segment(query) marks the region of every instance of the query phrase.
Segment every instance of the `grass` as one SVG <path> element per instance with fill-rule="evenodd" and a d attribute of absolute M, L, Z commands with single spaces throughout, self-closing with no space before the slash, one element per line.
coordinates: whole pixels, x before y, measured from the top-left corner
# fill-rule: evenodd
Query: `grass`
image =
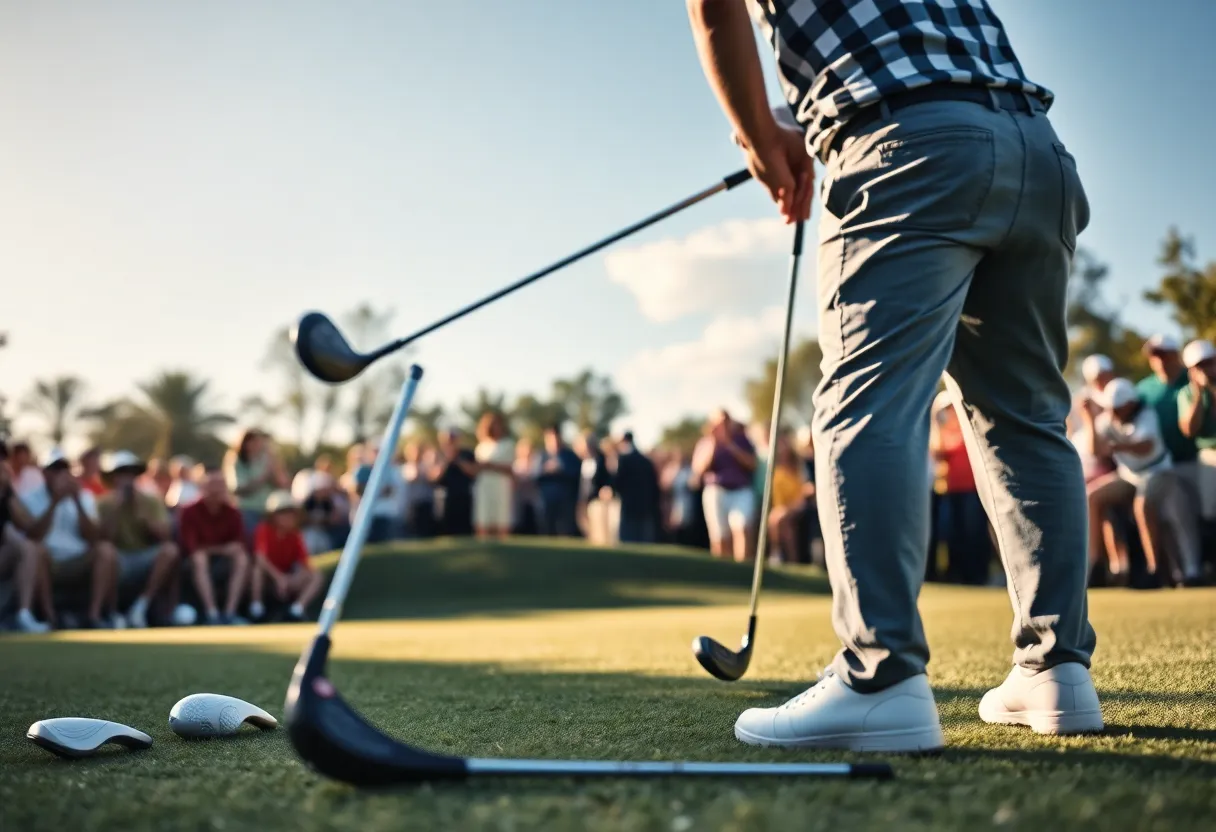
<path fill-rule="evenodd" d="M 1051 739 L 978 721 L 977 699 L 1008 670 L 1010 611 L 1004 590 L 929 587 L 921 601 L 934 654 L 930 670 L 951 749 L 936 758 L 896 759 L 896 781 L 492 780 L 365 793 L 319 778 L 301 765 L 281 732 L 189 743 L 169 732 L 166 715 L 178 697 L 205 690 L 241 696 L 279 715 L 290 670 L 312 630 L 309 626 L 76 633 L 0 639 L 0 828 L 16 830 L 449 829 L 726 830 L 1062 828 L 1077 824 L 1110 830 L 1207 828 L 1216 810 L 1216 655 L 1216 590 L 1092 592 L 1092 617 L 1100 637 L 1094 670 L 1109 730 L 1096 737 Z M 332 678 L 356 706 L 381 728 L 433 750 L 483 756 L 739 760 L 839 759 L 844 754 L 751 749 L 735 742 L 730 727 L 741 708 L 780 700 L 805 686 L 835 651 L 823 578 L 795 571 L 769 575 L 753 667 L 744 681 L 729 685 L 711 679 L 694 663 L 688 643 L 703 632 L 733 643 L 743 629 L 749 568 L 663 550 L 600 551 L 542 542 L 493 546 L 437 544 L 402 552 L 369 552 L 348 607 L 352 619 L 337 629 Z M 113 751 L 85 761 L 60 761 L 23 739 L 29 723 L 55 714 L 113 718 L 150 732 L 156 745 L 143 753 Z"/>

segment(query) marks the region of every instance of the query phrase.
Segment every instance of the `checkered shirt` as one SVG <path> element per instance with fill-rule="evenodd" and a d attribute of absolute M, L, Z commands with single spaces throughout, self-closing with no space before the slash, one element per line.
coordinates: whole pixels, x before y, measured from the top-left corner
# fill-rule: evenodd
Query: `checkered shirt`
<path fill-rule="evenodd" d="M 796 118 L 807 130 L 807 148 L 817 157 L 843 124 L 861 109 L 893 94 L 928 85 L 949 83 L 1022 92 L 1038 98 L 1049 108 L 1054 94 L 1027 79 L 999 20 L 986 0 L 747 0 L 753 18 L 773 46 L 781 83 Z"/>

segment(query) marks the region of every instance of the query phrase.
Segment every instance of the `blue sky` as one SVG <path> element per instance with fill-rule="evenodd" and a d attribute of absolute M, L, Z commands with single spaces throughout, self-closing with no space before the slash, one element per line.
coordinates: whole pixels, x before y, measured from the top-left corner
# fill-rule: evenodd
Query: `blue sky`
<path fill-rule="evenodd" d="M 161 368 L 188 368 L 214 379 L 220 407 L 274 384 L 259 366 L 270 332 L 310 308 L 339 313 L 363 301 L 395 309 L 397 330 L 416 327 L 717 180 L 741 165 L 724 121 L 702 78 L 681 2 L 304 2 L 9 2 L 0 2 L 0 151 L 0 275 L 10 347 L 0 353 L 0 391 L 17 400 L 34 379 L 70 372 L 87 378 L 94 401 L 123 393 Z M 721 195 L 425 340 L 414 357 L 427 368 L 422 398 L 452 404 L 479 386 L 513 393 L 547 389 L 550 379 L 589 367 L 614 374 L 634 406 L 628 423 L 647 438 L 664 422 L 737 400 L 743 378 L 776 348 L 789 236 L 757 186 Z M 1210 103 L 1216 56 L 1205 41 L 1216 28 L 1216 5 L 1208 0 L 1174 0 L 1156 8 L 1127 0 L 993 0 L 1029 75 L 1057 92 L 1052 121 L 1078 160 L 1094 213 L 1082 243 L 1112 265 L 1111 293 L 1143 329 L 1170 328 L 1163 315 L 1138 301 L 1142 288 L 1156 281 L 1158 243 L 1171 223 L 1196 236 L 1201 256 L 1216 258 L 1216 167 L 1207 163 L 1216 122 Z M 804 265 L 799 326 L 812 333 L 813 256 Z"/>

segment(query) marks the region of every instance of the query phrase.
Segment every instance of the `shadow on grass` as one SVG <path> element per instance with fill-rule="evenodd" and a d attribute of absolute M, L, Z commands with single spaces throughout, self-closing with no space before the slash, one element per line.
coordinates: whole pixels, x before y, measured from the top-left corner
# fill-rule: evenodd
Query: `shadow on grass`
<path fill-rule="evenodd" d="M 438 753 L 485 757 L 736 760 L 743 761 L 868 759 L 835 751 L 758 749 L 736 743 L 730 728 L 742 708 L 775 705 L 808 683 L 795 679 L 726 685 L 707 678 L 613 673 L 540 672 L 487 663 L 338 660 L 331 663 L 331 678 L 351 704 L 372 724 L 391 736 Z M 167 761 L 199 769 L 257 768 L 289 769 L 299 764 L 283 730 L 264 733 L 250 727 L 234 738 L 187 742 L 170 733 L 166 721 L 170 706 L 183 695 L 203 690 L 240 696 L 281 717 L 283 698 L 296 657 L 235 646 L 52 642 L 33 639 L 0 643 L 0 665 L 12 674 L 0 694 L 0 724 L 25 726 L 42 717 L 72 715 L 118 720 L 151 733 L 155 744 L 148 752 L 108 753 L 93 759 L 65 763 L 13 735 L 0 740 L 0 768 L 34 778 L 57 777 L 79 767 L 165 766 Z M 941 765 L 963 777 L 1008 777 L 1011 765 L 1038 773 L 1084 766 L 1087 778 L 1136 780 L 1163 776 L 1216 778 L 1216 763 L 1196 758 L 1182 743 L 1212 742 L 1215 731 L 1177 726 L 1112 724 L 1106 735 L 1151 743 L 1053 747 L 1050 739 L 1011 729 L 995 747 L 952 747 L 940 756 L 922 759 L 892 758 L 901 776 L 923 788 L 931 783 L 923 775 Z M 981 690 L 940 689 L 938 702 L 974 714 Z M 1160 694 L 1147 691 L 1121 694 L 1151 705 Z"/>
<path fill-rule="evenodd" d="M 753 566 L 713 559 L 707 552 L 665 546 L 598 548 L 567 540 L 521 538 L 501 544 L 452 539 L 366 548 L 342 616 L 346 619 L 442 617 L 482 613 L 517 613 L 537 611 L 723 603 L 723 593 L 737 593 L 742 604 L 750 587 Z M 803 568 L 769 570 L 765 577 L 765 591 L 810 594 L 830 593 L 826 575 Z M 329 570 L 336 564 L 336 555 L 328 555 L 318 561 Z"/>

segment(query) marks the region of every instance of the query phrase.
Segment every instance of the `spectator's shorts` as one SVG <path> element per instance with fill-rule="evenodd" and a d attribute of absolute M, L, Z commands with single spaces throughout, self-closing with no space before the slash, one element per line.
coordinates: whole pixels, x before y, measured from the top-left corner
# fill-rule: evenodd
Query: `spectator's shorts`
<path fill-rule="evenodd" d="M 1216 520 L 1216 449 L 1201 449 L 1196 467 L 1196 485 L 1198 493 L 1202 517 L 1206 520 Z"/>
<path fill-rule="evenodd" d="M 93 555 L 92 549 L 86 548 L 79 551 L 68 551 L 56 549 L 50 549 L 50 570 L 52 581 L 56 583 L 65 582 L 70 583 L 80 581 L 89 577 L 92 573 Z"/>
<path fill-rule="evenodd" d="M 746 531 L 755 519 L 756 503 L 754 491 L 749 487 L 731 490 L 727 490 L 715 484 L 707 484 L 703 492 L 703 504 L 707 528 L 711 540 L 721 540 L 726 538 L 729 532 L 740 534 Z"/>
<path fill-rule="evenodd" d="M 138 550 L 122 550 L 118 551 L 119 577 L 119 584 L 123 585 L 144 582 L 150 574 L 161 548 L 159 544 Z"/>

